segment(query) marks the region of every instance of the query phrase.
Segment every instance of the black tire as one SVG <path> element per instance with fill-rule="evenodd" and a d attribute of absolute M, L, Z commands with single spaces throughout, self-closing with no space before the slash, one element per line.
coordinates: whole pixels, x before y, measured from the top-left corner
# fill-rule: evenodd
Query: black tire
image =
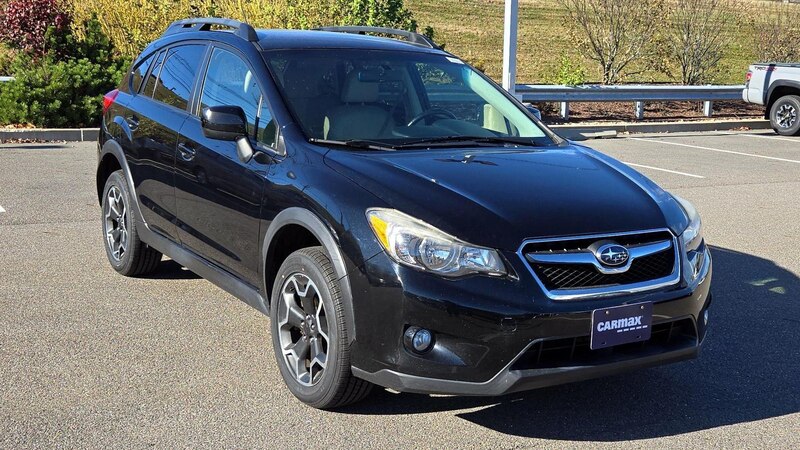
<path fill-rule="evenodd" d="M 777 99 L 773 104 L 770 110 L 770 119 L 772 127 L 778 134 L 786 136 L 796 136 L 800 135 L 800 96 L 796 95 L 786 95 Z"/>
<path fill-rule="evenodd" d="M 271 331 L 274 351 L 280 372 L 291 393 L 301 401 L 314 408 L 327 409 L 339 407 L 362 400 L 371 392 L 372 384 L 352 375 L 350 363 L 350 349 L 341 291 L 330 259 L 321 247 L 308 247 L 294 252 L 284 261 L 279 270 L 272 290 L 270 310 Z M 311 314 L 306 314 L 303 327 L 294 326 L 288 318 L 289 301 L 302 310 L 297 313 L 307 313 L 306 301 L 310 301 L 311 310 L 316 311 L 317 318 L 311 318 Z M 325 367 L 320 369 L 312 358 L 317 343 L 325 352 Z M 301 341 L 306 341 L 306 356 L 300 358 L 286 352 L 288 348 L 301 346 Z M 283 295 L 284 291 L 298 293 L 289 300 Z M 308 370 L 307 378 L 301 382 L 300 370 Z M 317 323 L 318 334 L 314 334 L 313 323 Z"/>
<path fill-rule="evenodd" d="M 101 217 L 103 228 L 103 235 L 104 247 L 111 266 L 119 273 L 126 276 L 140 276 L 153 272 L 157 267 L 163 255 L 140 240 L 137 230 L 137 224 L 131 207 L 133 200 L 122 170 L 118 170 L 112 173 L 107 180 L 103 191 Z M 123 234 L 120 230 L 120 224 L 126 235 L 124 251 L 120 251 L 120 244 L 116 243 L 117 238 Z M 111 200 L 112 196 L 122 201 L 122 208 L 119 208 L 119 201 L 115 202 Z M 112 208 L 112 204 L 118 207 Z"/>

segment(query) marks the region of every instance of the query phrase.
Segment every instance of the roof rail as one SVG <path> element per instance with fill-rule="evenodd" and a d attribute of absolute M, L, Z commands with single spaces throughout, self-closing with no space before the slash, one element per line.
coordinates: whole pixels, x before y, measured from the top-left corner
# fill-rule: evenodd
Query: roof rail
<path fill-rule="evenodd" d="M 219 18 L 193 18 L 189 19 L 179 20 L 172 23 L 162 35 L 161 37 L 181 32 L 192 31 L 211 31 L 213 26 L 219 26 L 231 28 L 236 36 L 240 37 L 250 42 L 258 42 L 258 37 L 254 28 L 249 24 L 231 19 Z"/>
<path fill-rule="evenodd" d="M 434 49 L 441 49 L 433 40 L 421 34 L 404 30 L 383 27 L 361 26 L 332 26 L 326 27 L 314 28 L 318 31 L 340 32 L 358 34 L 375 33 L 399 36 L 404 37 L 408 42 Z"/>

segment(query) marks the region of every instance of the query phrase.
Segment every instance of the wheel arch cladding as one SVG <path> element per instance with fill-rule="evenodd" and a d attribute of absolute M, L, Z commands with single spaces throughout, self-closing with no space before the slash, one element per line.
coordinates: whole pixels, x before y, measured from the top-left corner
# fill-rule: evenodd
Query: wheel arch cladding
<path fill-rule="evenodd" d="M 767 94 L 766 111 L 766 115 L 768 119 L 773 104 L 780 98 L 786 95 L 800 95 L 800 82 L 797 82 L 789 80 L 778 80 L 770 87 Z"/>
<path fill-rule="evenodd" d="M 355 338 L 356 334 L 353 312 L 352 292 L 347 274 L 347 267 L 340 248 L 332 232 L 317 215 L 306 209 L 298 207 L 292 207 L 282 211 L 273 219 L 265 235 L 262 250 L 262 266 L 261 271 L 266 302 L 271 302 L 271 291 L 279 268 L 286 256 L 292 252 L 301 248 L 318 245 L 323 247 L 331 261 L 337 278 L 345 307 L 345 320 L 349 331 L 348 335 L 351 343 Z M 287 238 L 293 240 L 286 244 Z M 279 258 L 275 256 L 284 256 Z"/>
<path fill-rule="evenodd" d="M 110 175 L 114 172 L 123 169 L 117 157 L 112 153 L 109 152 L 102 155 L 97 167 L 96 180 L 98 199 L 99 202 L 102 206 L 102 196 L 105 185 Z"/>

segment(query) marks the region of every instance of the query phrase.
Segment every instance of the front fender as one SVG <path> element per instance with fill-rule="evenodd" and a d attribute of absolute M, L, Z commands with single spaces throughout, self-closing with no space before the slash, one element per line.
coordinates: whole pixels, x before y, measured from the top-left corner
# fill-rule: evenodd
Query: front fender
<path fill-rule="evenodd" d="M 270 291 L 271 286 L 266 286 L 266 265 L 274 238 L 283 227 L 289 225 L 299 225 L 309 230 L 322 245 L 328 254 L 338 280 L 344 306 L 345 317 L 350 342 L 354 341 L 356 334 L 351 287 L 349 281 L 347 267 L 341 250 L 333 231 L 318 217 L 312 211 L 299 207 L 291 207 L 280 212 L 271 222 L 266 232 L 262 247 L 260 269 L 263 290 L 265 294 Z"/>

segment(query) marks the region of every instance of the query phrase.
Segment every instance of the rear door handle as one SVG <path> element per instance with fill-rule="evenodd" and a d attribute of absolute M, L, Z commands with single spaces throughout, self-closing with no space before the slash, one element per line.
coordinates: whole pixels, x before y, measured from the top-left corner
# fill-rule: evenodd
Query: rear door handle
<path fill-rule="evenodd" d="M 191 161 L 195 157 L 196 153 L 195 149 L 190 147 L 185 144 L 181 143 L 182 144 L 178 144 L 178 148 L 181 158 L 186 161 Z"/>
<path fill-rule="evenodd" d="M 131 116 L 126 118 L 126 121 L 131 131 L 135 131 L 138 127 L 139 125 L 139 121 L 137 117 L 135 116 Z"/>

